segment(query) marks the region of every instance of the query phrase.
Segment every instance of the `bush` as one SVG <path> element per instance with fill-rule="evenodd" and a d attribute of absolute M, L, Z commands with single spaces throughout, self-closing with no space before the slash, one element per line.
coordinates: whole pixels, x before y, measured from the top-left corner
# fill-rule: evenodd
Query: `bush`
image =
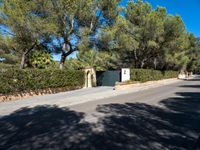
<path fill-rule="evenodd" d="M 131 69 L 131 80 L 134 81 L 138 81 L 143 82 L 157 80 L 172 78 L 176 78 L 178 74 L 177 73 L 176 71 L 161 71 L 157 70 L 145 69 Z"/>
<path fill-rule="evenodd" d="M 54 63 L 54 62 L 51 54 L 47 52 L 43 51 L 37 51 L 33 52 L 33 53 L 31 57 L 31 62 L 32 66 L 36 68 L 43 69 L 47 68 L 55 64 Z"/>
<path fill-rule="evenodd" d="M 26 70 L 12 69 L 8 69 L 0 72 L 0 93 L 3 94 L 13 93 L 27 91 L 41 89 L 53 88 L 74 87 L 82 87 L 84 83 L 84 73 L 83 71 L 67 70 L 48 70 L 34 69 Z"/>

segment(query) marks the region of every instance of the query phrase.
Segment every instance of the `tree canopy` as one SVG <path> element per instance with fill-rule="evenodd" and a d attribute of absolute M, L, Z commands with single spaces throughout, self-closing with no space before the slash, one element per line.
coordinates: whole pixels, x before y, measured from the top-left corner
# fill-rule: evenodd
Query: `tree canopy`
<path fill-rule="evenodd" d="M 118 53 L 120 57 L 119 62 L 122 66 L 140 68 L 170 69 L 185 69 L 189 60 L 188 51 L 192 46 L 193 38 L 190 37 L 193 35 L 186 32 L 185 26 L 180 16 L 175 15 L 175 16 L 168 14 L 166 9 L 161 7 L 157 7 L 156 9 L 152 9 L 151 5 L 146 2 L 144 3 L 140 0 L 136 2 L 132 1 L 128 2 L 126 6 L 123 11 L 125 16 L 119 16 L 116 21 L 113 27 L 107 28 L 105 30 L 102 34 L 101 39 L 106 47 L 105 48 Z"/>
<path fill-rule="evenodd" d="M 24 0 L 3 0 L 3 1 L 0 8 L 1 13 L 0 14 L 0 18 L 1 30 L 8 36 L 9 36 L 11 41 L 9 43 L 5 43 L 5 47 L 3 50 L 9 49 L 11 51 L 21 56 L 21 68 L 24 68 L 25 64 L 28 60 L 29 54 L 33 49 L 41 47 L 41 46 L 44 41 L 45 40 L 43 40 L 48 33 L 53 30 L 53 25 L 50 21 L 42 7 L 46 8 L 47 4 L 44 2 L 40 0 L 34 0 L 30 1 Z"/>
<path fill-rule="evenodd" d="M 111 68 L 131 67 L 138 68 L 151 68 L 163 70 L 169 69 L 180 70 L 194 70 L 199 67 L 199 49 L 199 38 L 196 39 L 193 34 L 187 32 L 183 21 L 180 16 L 168 14 L 166 9 L 162 7 L 153 8 L 149 3 L 141 0 L 127 2 L 125 7 L 120 6 L 120 0 L 41 0 L 2 0 L 0 4 L 0 56 L 11 62 L 18 63 L 21 58 L 21 68 L 29 66 L 34 50 L 47 51 L 52 54 L 57 53 L 61 53 L 60 66 L 61 70 L 68 56 L 77 51 L 77 59 L 72 63 L 67 61 L 66 65 L 70 65 L 76 63 L 81 63 L 82 67 L 90 65 L 97 67 L 101 70 Z"/>

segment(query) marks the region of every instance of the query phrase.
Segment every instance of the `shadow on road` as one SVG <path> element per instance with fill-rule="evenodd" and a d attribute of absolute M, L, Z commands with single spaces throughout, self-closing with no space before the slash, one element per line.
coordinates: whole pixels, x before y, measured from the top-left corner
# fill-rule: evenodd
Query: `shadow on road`
<path fill-rule="evenodd" d="M 54 150 L 59 149 L 73 149 L 73 147 L 77 147 L 81 142 L 91 131 L 90 126 L 86 123 L 81 123 L 81 119 L 84 117 L 84 113 L 78 113 L 70 110 L 66 108 L 59 108 L 55 106 L 39 106 L 34 108 L 24 108 L 11 114 L 11 115 L 4 118 L 0 119 L 0 149 L 2 150 L 6 149 L 21 150 L 25 150 L 32 149 L 36 150 L 45 149 L 50 149 Z"/>
<path fill-rule="evenodd" d="M 192 80 L 193 82 L 193 84 L 188 84 L 182 85 L 179 87 L 188 88 L 200 88 L 200 77 L 199 76 L 197 77 L 192 79 L 186 80 L 184 81 L 190 83 Z M 195 85 L 194 82 L 194 81 L 197 81 Z"/>
<path fill-rule="evenodd" d="M 157 150 L 164 149 L 175 150 L 194 150 L 200 130 L 200 93 L 178 93 L 176 94 L 183 97 L 179 98 L 170 98 L 162 101 L 159 103 L 165 107 L 157 107 L 141 103 L 114 104 L 104 105 L 97 108 L 98 111 L 107 114 L 107 117 L 104 118 L 99 122 L 104 125 L 105 131 L 104 132 L 105 139 L 111 143 L 113 149 L 122 149 Z"/>
<path fill-rule="evenodd" d="M 179 87 L 190 88 L 200 88 L 200 85 L 183 85 Z"/>
<path fill-rule="evenodd" d="M 94 150 L 159 150 L 163 149 L 170 150 L 194 150 L 198 136 L 200 132 L 200 93 L 191 93 L 175 93 L 181 97 L 176 97 L 163 100 L 160 103 L 163 107 L 149 105 L 142 103 L 110 104 L 106 105 L 99 105 L 96 109 L 97 111 L 105 114 L 107 116 L 100 118 L 97 124 L 88 123 L 83 121 L 84 117 L 84 113 L 80 113 L 64 108 L 59 108 L 56 106 L 40 106 L 33 108 L 23 108 L 6 117 L 0 119 L 0 149 L 15 149 L 24 150 L 33 149 L 37 150 L 44 149 L 51 149 Z M 103 126 L 103 131 L 98 131 L 93 129 L 99 125 Z"/>
<path fill-rule="evenodd" d="M 200 75 L 196 76 L 192 78 L 190 78 L 184 81 L 200 81 L 200 76 L 198 76 Z"/>

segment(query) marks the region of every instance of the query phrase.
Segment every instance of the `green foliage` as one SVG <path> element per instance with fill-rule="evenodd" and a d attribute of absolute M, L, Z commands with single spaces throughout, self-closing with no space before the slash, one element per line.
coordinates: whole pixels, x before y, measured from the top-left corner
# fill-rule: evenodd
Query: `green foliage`
<path fill-rule="evenodd" d="M 200 38 L 196 38 L 195 40 L 193 35 L 191 35 L 190 38 L 192 38 L 192 42 L 194 39 L 194 43 L 192 43 L 191 47 L 188 53 L 189 59 L 189 63 L 187 65 L 187 70 L 192 71 L 194 71 L 194 73 L 200 73 Z"/>
<path fill-rule="evenodd" d="M 33 52 L 33 54 L 31 56 L 31 63 L 33 66 L 33 67 L 41 69 L 44 69 L 50 67 L 54 64 L 52 56 L 50 53 L 43 51 L 35 51 L 37 52 Z"/>
<path fill-rule="evenodd" d="M 68 70 L 52 70 L 44 69 L 46 70 L 38 69 L 23 70 L 15 69 L 8 69 L 6 70 L 1 70 L 0 75 L 0 93 L 3 94 L 13 93 L 26 91 L 33 90 L 51 88 L 72 87 L 72 88 L 77 87 L 82 87 L 84 83 L 84 72 L 82 71 Z"/>
<path fill-rule="evenodd" d="M 175 71 L 163 71 L 148 69 L 131 69 L 131 80 L 134 81 L 138 81 L 142 82 L 151 81 L 165 79 L 172 78 L 176 78 L 178 75 L 179 74 Z"/>
<path fill-rule="evenodd" d="M 49 42 L 49 45 L 52 45 L 54 51 L 62 54 L 60 62 L 60 68 L 62 69 L 65 61 L 67 57 L 71 54 L 76 51 L 88 49 L 95 46 L 94 41 L 96 39 L 99 32 L 104 26 L 108 26 L 114 23 L 114 19 L 119 13 L 118 9 L 118 5 L 121 0 L 102 0 L 98 1 L 94 0 L 55 0 L 57 1 L 48 0 L 47 3 L 49 3 L 48 10 L 49 8 L 48 14 L 49 14 L 48 18 L 53 22 L 56 28 L 51 34 L 50 39 L 51 37 L 51 42 Z"/>
<path fill-rule="evenodd" d="M 77 69 L 89 67 L 95 67 L 97 71 L 103 71 L 112 68 L 114 68 L 114 63 L 117 61 L 115 55 L 108 52 L 104 51 L 99 52 L 99 51 L 92 49 L 90 50 L 85 51 L 81 51 L 77 54 L 77 58 L 72 58 L 66 61 L 66 68 L 69 69 Z"/>
<path fill-rule="evenodd" d="M 0 25 L 4 27 L 0 29 L 5 33 L 5 35 L 9 36 L 9 41 L 4 41 L 4 45 L 3 49 L 4 51 L 8 50 L 12 53 L 16 53 L 20 58 L 21 56 L 21 68 L 24 68 L 26 62 L 28 62 L 29 53 L 34 49 L 37 47 L 37 49 L 40 48 L 43 43 L 45 43 L 46 36 L 50 32 L 51 32 L 56 29 L 55 28 L 54 23 L 53 25 L 47 16 L 47 14 L 40 8 L 45 8 L 49 6 L 49 4 L 43 1 L 39 0 L 33 0 L 29 1 L 25 0 L 3 0 L 2 4 L 0 6 Z M 47 12 L 48 10 L 49 9 L 44 10 Z"/>
<path fill-rule="evenodd" d="M 142 2 L 142 0 L 136 1 L 129 1 L 124 9 L 124 17 L 120 16 L 116 18 L 115 24 L 111 27 L 106 27 L 101 34 L 100 39 L 101 45 L 103 49 L 113 51 L 118 53 L 119 59 L 117 65 L 121 67 L 148 68 L 161 69 L 161 70 L 168 69 L 181 69 L 186 68 L 187 63 L 189 62 L 188 53 L 188 49 L 190 49 L 191 44 L 192 40 L 189 40 L 190 36 L 186 31 L 185 26 L 180 16 L 175 15 L 169 15 L 165 8 L 159 7 L 152 9 L 151 5 L 147 2 Z"/>
<path fill-rule="evenodd" d="M 20 67 L 18 65 L 8 64 L 4 63 L 0 63 L 0 71 L 10 69 L 16 69 Z"/>
<path fill-rule="evenodd" d="M 71 58 L 67 60 L 66 61 L 65 68 L 68 69 L 73 70 L 77 70 L 82 68 L 81 62 L 79 61 L 75 58 Z"/>
<path fill-rule="evenodd" d="M 114 61 L 115 61 L 114 54 L 112 55 L 111 53 L 107 52 L 102 52 L 104 51 L 100 52 L 95 50 L 91 50 L 87 51 L 80 51 L 80 53 L 78 53 L 77 58 L 77 59 L 80 63 L 82 68 L 89 67 L 95 67 L 97 71 L 102 71 L 107 69 L 112 68 Z"/>
<path fill-rule="evenodd" d="M 12 44 L 12 40 L 11 37 L 7 36 L 4 36 L 0 31 L 0 58 L 4 59 L 4 61 L 3 62 L 7 64 L 15 64 L 19 63 L 19 57 L 15 52 L 10 49 L 11 47 L 10 45 Z"/>
<path fill-rule="evenodd" d="M 194 48 L 193 44 L 195 40 L 186 30 L 184 23 L 181 17 L 177 15 L 170 15 L 165 8 L 159 7 L 153 10 L 151 4 L 142 0 L 132 1 L 128 1 L 126 7 L 122 8 L 119 4 L 122 0 L 44 0 L 2 0 L 0 7 L 0 24 L 3 28 L 0 27 L 1 32 L 6 33 L 6 37 L 0 36 L 0 54 L 10 62 L 15 63 L 20 61 L 17 58 L 21 57 L 21 69 L 26 65 L 23 64 L 30 62 L 31 55 L 31 51 L 36 50 L 42 50 L 46 49 L 52 52 L 61 53 L 60 67 L 62 70 L 66 58 L 75 51 L 80 51 L 78 61 L 78 66 L 96 66 L 98 70 L 103 70 L 110 67 L 115 68 L 127 67 L 142 68 L 151 68 L 163 70 L 167 69 L 182 70 L 189 68 L 194 70 L 198 66 L 198 62 L 193 60 L 198 57 L 191 54 L 193 50 L 199 56 L 198 52 Z M 73 64 L 77 68 L 76 60 L 72 62 L 67 60 L 69 69 Z M 114 56 L 117 60 L 113 66 L 112 60 Z M 87 50 L 92 49 L 92 51 Z"/>
<path fill-rule="evenodd" d="M 3 63 L 7 64 L 11 64 L 15 65 L 15 64 L 19 63 L 19 57 L 14 54 L 10 54 L 6 53 L 8 54 L 5 53 L 3 54 L 2 55 L 1 53 L 0 58 L 4 59 L 3 62 Z"/>

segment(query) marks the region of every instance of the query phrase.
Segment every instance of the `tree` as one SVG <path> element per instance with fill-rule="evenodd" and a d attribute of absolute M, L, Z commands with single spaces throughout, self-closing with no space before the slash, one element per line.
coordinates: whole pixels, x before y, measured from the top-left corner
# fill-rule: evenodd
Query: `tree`
<path fill-rule="evenodd" d="M 119 60 L 115 61 L 115 68 L 124 67 L 130 67 L 131 63 L 129 63 L 130 61 L 130 53 L 134 51 L 138 46 L 139 45 L 135 38 L 129 35 L 129 32 L 127 35 L 128 28 L 128 24 L 126 19 L 121 16 L 118 16 L 116 19 L 115 24 L 109 27 L 105 27 L 99 37 L 98 48 L 102 51 L 108 51 L 113 54 L 114 54 L 116 60 L 117 59 Z"/>
<path fill-rule="evenodd" d="M 8 58 L 11 56 L 21 56 L 21 69 L 30 62 L 32 51 L 37 50 L 46 50 L 53 53 L 61 53 L 60 68 L 62 69 L 68 56 L 74 52 L 79 51 L 78 57 L 91 65 L 98 65 L 97 61 L 92 57 L 102 57 L 109 63 L 105 65 L 99 64 L 102 68 L 109 68 L 110 65 L 113 68 L 127 67 L 144 68 L 151 68 L 164 70 L 167 69 L 177 69 L 182 70 L 188 68 L 194 64 L 192 60 L 197 59 L 191 54 L 194 49 L 194 44 L 192 44 L 192 36 L 186 32 L 185 26 L 180 16 L 168 14 L 165 8 L 159 7 L 153 10 L 150 4 L 141 0 L 128 2 L 125 8 L 119 6 L 120 0 L 44 0 L 34 0 L 30 1 L 24 0 L 3 0 L 0 4 L 0 29 L 7 34 L 7 38 L 4 37 L 1 43 L 2 47 L 1 54 Z M 115 56 L 115 65 L 109 64 Z"/>
<path fill-rule="evenodd" d="M 102 33 L 101 38 L 103 44 L 103 49 L 108 49 L 111 51 L 116 51 L 120 57 L 121 66 L 125 66 L 139 68 L 170 69 L 185 68 L 185 67 L 189 60 L 187 54 L 189 47 L 189 41 L 187 32 L 186 32 L 184 24 L 182 20 L 179 16 L 174 16 L 167 14 L 166 8 L 158 7 L 154 10 L 152 9 L 150 4 L 146 2 L 142 2 L 142 0 L 138 0 L 137 2 L 132 1 L 128 2 L 126 8 L 124 8 L 124 17 L 121 16 L 117 17 L 116 22 L 112 27 L 106 28 L 104 33 Z"/>
<path fill-rule="evenodd" d="M 89 67 L 93 67 L 96 68 L 97 71 L 103 71 L 108 69 L 112 69 L 115 68 L 115 62 L 118 61 L 114 58 L 117 58 L 112 54 L 108 52 L 100 52 L 96 50 L 92 49 L 91 50 L 83 51 L 79 51 L 78 55 L 77 53 L 77 58 L 71 58 L 66 61 L 67 67 L 67 69 L 77 69 Z"/>
<path fill-rule="evenodd" d="M 157 57 L 161 53 L 159 49 L 160 43 L 163 39 L 162 37 L 164 33 L 164 16 L 166 13 L 165 9 L 161 8 L 157 8 L 156 10 L 152 10 L 150 3 L 144 3 L 140 0 L 136 2 L 130 1 L 124 9 L 125 17 L 119 16 L 117 19 L 115 24 L 110 28 L 106 29 L 104 33 L 102 33 L 102 39 L 104 43 L 108 43 L 103 45 L 108 47 L 106 48 L 112 50 L 117 51 L 117 52 L 121 58 L 121 65 L 126 67 L 130 67 L 142 68 L 145 64 L 150 62 L 153 59 Z"/>
<path fill-rule="evenodd" d="M 8 36 L 3 36 L 1 32 L 0 37 L 0 57 L 3 61 L 4 63 L 9 64 L 15 64 L 19 62 L 19 57 L 15 52 L 10 49 L 9 50 L 9 46 L 11 43 L 11 38 Z"/>
<path fill-rule="evenodd" d="M 164 49 L 165 53 L 165 55 L 164 55 L 166 63 L 165 62 L 165 67 L 174 69 L 174 67 L 178 69 L 179 70 L 185 70 L 186 68 L 187 62 L 188 64 L 189 59 L 187 55 L 188 50 L 190 45 L 188 35 L 185 29 L 185 28 L 184 24 L 182 20 L 179 16 L 169 16 L 166 18 L 165 25 L 165 30 L 164 41 L 161 48 Z"/>
<path fill-rule="evenodd" d="M 195 38 L 193 34 L 190 34 L 190 43 L 191 45 L 188 53 L 189 59 L 189 63 L 187 65 L 187 70 L 192 71 L 194 71 L 196 73 L 200 73 L 200 38 Z"/>
<path fill-rule="evenodd" d="M 65 61 L 67 57 L 71 54 L 76 51 L 90 48 L 95 47 L 96 38 L 98 33 L 100 32 L 102 27 L 110 25 L 114 23 L 115 17 L 119 14 L 118 8 L 118 4 L 120 0 L 109 0 L 111 1 L 103 0 L 98 1 L 94 0 L 56 0 L 58 1 L 49 0 L 50 18 L 57 28 L 52 32 L 51 37 L 52 39 L 50 44 L 52 48 L 55 52 L 61 52 L 60 68 L 62 69 Z"/>
<path fill-rule="evenodd" d="M 49 29 L 53 29 L 53 24 L 48 19 L 48 17 L 46 17 L 47 13 L 45 13 L 49 10 L 45 10 L 41 9 L 47 7 L 47 3 L 43 1 L 39 0 L 33 0 L 29 1 L 25 0 L 3 0 L 3 1 L 0 6 L 0 22 L 1 28 L 5 33 L 11 37 L 11 41 L 8 47 L 9 50 L 13 51 L 18 54 L 21 55 L 21 63 L 20 68 L 24 68 L 25 64 L 30 53 L 33 49 L 40 47 L 42 43 L 44 38 L 47 34 Z"/>
<path fill-rule="evenodd" d="M 96 50 L 90 49 L 92 50 L 84 51 L 80 51 L 77 56 L 77 60 L 80 62 L 81 66 L 81 67 L 85 68 L 83 67 L 95 67 L 97 71 L 101 71 L 106 70 L 112 68 L 116 67 L 115 66 L 114 63 L 116 62 L 115 57 L 114 55 L 108 52 L 100 52 Z"/>

